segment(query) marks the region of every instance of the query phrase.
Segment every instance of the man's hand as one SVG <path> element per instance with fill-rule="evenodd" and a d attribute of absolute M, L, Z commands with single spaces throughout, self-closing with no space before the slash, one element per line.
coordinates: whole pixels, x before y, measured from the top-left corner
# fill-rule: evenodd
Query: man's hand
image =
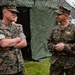
<path fill-rule="evenodd" d="M 62 42 L 60 43 L 59 43 L 55 45 L 55 49 L 58 51 L 60 51 L 64 50 L 64 46 L 66 45 Z"/>

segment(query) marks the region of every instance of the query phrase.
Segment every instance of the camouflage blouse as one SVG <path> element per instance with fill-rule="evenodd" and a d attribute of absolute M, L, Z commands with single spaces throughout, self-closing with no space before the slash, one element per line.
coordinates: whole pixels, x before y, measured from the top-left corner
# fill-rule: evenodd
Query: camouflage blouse
<path fill-rule="evenodd" d="M 68 67 L 72 67 L 70 66 L 75 65 L 75 60 L 74 62 L 75 58 L 75 25 L 71 24 L 70 23 L 67 27 L 63 27 L 60 25 L 55 26 L 53 29 L 53 30 L 48 39 L 48 47 L 49 51 L 53 53 L 52 58 L 52 63 L 54 63 L 57 59 L 61 58 L 59 59 L 64 58 L 62 59 L 66 62 L 65 65 L 66 68 L 66 63 L 68 63 Z M 58 42 L 59 43 L 62 42 L 66 45 L 65 46 L 64 50 L 60 51 L 56 51 L 55 47 L 54 49 L 54 44 L 55 46 Z"/>
<path fill-rule="evenodd" d="M 0 49 L 0 75 L 5 74 L 12 74 L 22 71 L 24 67 L 24 62 L 21 51 L 20 49 L 15 49 L 17 48 L 12 47 L 8 50 L 4 50 L 1 46 Z M 23 28 L 21 27 L 16 27 L 18 26 L 11 24 L 13 25 L 6 25 L 1 22 L 0 23 L 0 39 L 7 38 L 16 38 L 17 37 L 26 38 L 24 34 L 23 35 L 23 30 L 19 28 Z"/>

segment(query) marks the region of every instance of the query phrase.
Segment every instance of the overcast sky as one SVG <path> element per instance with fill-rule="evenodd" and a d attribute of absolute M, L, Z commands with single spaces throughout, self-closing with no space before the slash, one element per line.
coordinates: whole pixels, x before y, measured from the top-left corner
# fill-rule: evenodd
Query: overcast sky
<path fill-rule="evenodd" d="M 71 6 L 75 8 L 75 0 L 64 0 L 71 5 Z"/>

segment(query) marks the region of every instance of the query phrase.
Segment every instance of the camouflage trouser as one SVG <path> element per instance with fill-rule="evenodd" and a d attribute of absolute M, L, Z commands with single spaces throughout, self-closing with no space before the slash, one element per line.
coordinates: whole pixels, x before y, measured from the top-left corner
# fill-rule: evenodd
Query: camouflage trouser
<path fill-rule="evenodd" d="M 64 69 L 63 66 L 51 64 L 50 69 L 50 74 L 48 75 L 64 75 L 64 71 L 66 74 L 67 75 L 75 75 L 75 67 L 67 69 Z"/>
<path fill-rule="evenodd" d="M 26 75 L 22 72 L 22 71 L 15 74 L 2 74 L 5 75 Z"/>

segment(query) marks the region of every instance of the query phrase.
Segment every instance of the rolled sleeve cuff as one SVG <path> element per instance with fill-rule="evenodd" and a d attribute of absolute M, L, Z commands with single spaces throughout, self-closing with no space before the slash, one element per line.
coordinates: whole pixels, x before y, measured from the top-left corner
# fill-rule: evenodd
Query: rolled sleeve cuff
<path fill-rule="evenodd" d="M 0 39 L 4 39 L 5 37 L 5 35 L 4 34 L 0 34 Z"/>
<path fill-rule="evenodd" d="M 22 38 L 22 39 L 27 37 L 22 33 L 20 34 L 20 38 Z"/>

